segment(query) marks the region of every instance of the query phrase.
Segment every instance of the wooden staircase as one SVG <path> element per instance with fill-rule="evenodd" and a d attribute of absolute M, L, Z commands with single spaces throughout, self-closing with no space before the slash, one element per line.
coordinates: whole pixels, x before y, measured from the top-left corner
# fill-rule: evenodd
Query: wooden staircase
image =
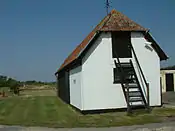
<path fill-rule="evenodd" d="M 136 72 L 134 68 L 133 64 L 131 60 L 127 63 L 121 63 L 118 57 L 118 63 L 115 59 L 115 62 L 114 60 L 116 68 L 120 74 L 121 83 L 124 94 L 126 99 L 127 105 L 127 111 L 128 113 L 132 113 L 132 110 L 138 108 L 144 108 L 148 110 L 149 112 L 149 95 L 146 97 L 145 96 L 142 89 L 136 74 Z M 149 91 L 147 89 L 148 93 L 149 94 L 149 93 Z M 147 86 L 147 83 L 146 84 Z"/>

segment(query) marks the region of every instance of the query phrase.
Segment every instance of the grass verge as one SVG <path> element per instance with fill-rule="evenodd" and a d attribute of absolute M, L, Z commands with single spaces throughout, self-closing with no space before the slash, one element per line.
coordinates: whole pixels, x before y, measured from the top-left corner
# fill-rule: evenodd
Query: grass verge
<path fill-rule="evenodd" d="M 99 127 L 120 126 L 131 125 L 151 123 L 160 122 L 164 121 L 166 117 L 173 116 L 175 116 L 175 109 L 161 108 L 154 108 L 152 112 L 153 113 L 137 112 L 137 111 L 131 116 L 127 116 L 126 112 L 119 112 L 109 113 L 90 115 L 83 115 L 76 111 L 66 104 L 63 103 L 58 97 L 54 96 L 36 96 L 32 97 L 14 97 L 2 99 L 0 101 L 0 124 L 9 125 L 35 126 L 58 127 L 72 128 L 73 127 Z"/>

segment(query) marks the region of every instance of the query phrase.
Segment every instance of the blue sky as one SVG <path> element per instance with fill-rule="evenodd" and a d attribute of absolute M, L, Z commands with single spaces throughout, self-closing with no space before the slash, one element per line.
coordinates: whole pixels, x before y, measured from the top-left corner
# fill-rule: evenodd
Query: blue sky
<path fill-rule="evenodd" d="M 67 1 L 55 0 L 0 0 L 0 74 L 1 74 L 13 77 L 19 80 L 32 80 L 51 81 L 55 80 L 54 73 L 67 56 L 84 38 L 106 14 L 104 6 L 105 0 L 71 0 Z M 162 63 L 163 66 L 171 65 L 175 65 L 175 55 L 174 51 L 175 47 L 174 41 L 175 33 L 175 0 L 145 0 L 147 1 L 137 0 L 132 1 L 126 0 L 111 0 L 113 8 L 123 13 L 133 20 L 145 27 L 150 29 L 152 34 L 160 45 L 168 55 L 171 58 L 167 61 Z"/>

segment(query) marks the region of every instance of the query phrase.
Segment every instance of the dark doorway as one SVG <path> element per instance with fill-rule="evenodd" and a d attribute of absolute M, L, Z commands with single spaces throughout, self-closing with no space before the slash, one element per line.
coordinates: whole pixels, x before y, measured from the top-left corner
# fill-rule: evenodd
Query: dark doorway
<path fill-rule="evenodd" d="M 174 91 L 174 85 L 173 74 L 166 74 L 166 91 Z"/>
<path fill-rule="evenodd" d="M 69 78 L 69 72 L 67 71 L 63 71 L 62 73 L 58 74 L 58 79 L 57 77 L 58 81 L 58 96 L 65 102 L 69 104 L 70 104 L 70 93 Z"/>
<path fill-rule="evenodd" d="M 131 50 L 129 46 L 130 46 L 131 42 L 131 36 L 130 32 L 112 32 L 112 48 L 113 58 L 118 58 L 116 57 L 121 58 L 130 58 L 132 57 L 131 52 Z"/>

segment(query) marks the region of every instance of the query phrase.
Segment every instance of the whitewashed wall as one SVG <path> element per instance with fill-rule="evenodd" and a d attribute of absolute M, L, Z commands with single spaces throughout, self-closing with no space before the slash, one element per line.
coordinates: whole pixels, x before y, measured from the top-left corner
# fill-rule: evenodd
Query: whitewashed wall
<path fill-rule="evenodd" d="M 81 71 L 82 69 L 80 65 L 79 67 L 78 67 L 74 69 L 70 70 L 69 75 L 70 73 L 69 77 L 70 89 L 70 104 L 74 106 L 79 109 L 82 109 L 82 96 L 81 98 L 82 92 L 81 93 L 82 89 L 81 91 L 82 86 L 82 82 L 81 75 L 82 75 Z"/>
<path fill-rule="evenodd" d="M 137 57 L 142 69 L 148 83 L 149 83 L 150 93 L 150 105 L 153 106 L 157 106 L 161 105 L 161 96 L 160 79 L 160 61 L 159 57 L 155 51 L 153 49 L 152 51 L 146 48 L 145 46 L 147 42 L 143 35 L 141 33 L 137 32 L 133 32 L 132 34 L 131 32 L 131 41 L 137 56 Z M 137 70 L 137 66 L 138 65 L 134 64 L 136 70 Z M 134 59 L 133 60 L 134 62 Z M 137 74 L 138 76 L 138 73 Z"/>
<path fill-rule="evenodd" d="M 111 33 L 102 33 L 91 48 L 87 53 L 83 59 L 82 69 L 80 74 L 76 77 L 80 79 L 81 83 L 81 86 L 75 87 L 75 85 L 72 85 L 72 89 L 77 88 L 73 91 L 71 91 L 72 94 L 71 99 L 72 97 L 71 103 L 80 109 L 85 110 L 106 109 L 121 108 L 125 108 L 127 107 L 124 95 L 122 89 L 121 84 L 113 84 L 113 68 L 115 67 L 113 58 L 112 57 L 112 46 Z M 149 82 L 150 90 L 150 102 L 151 106 L 157 106 L 161 105 L 161 101 L 160 78 L 160 60 L 157 54 L 154 50 L 151 51 L 145 47 L 146 40 L 141 33 L 131 33 L 131 41 L 134 48 L 140 64 L 147 80 Z M 119 60 L 127 62 L 130 59 L 121 59 Z M 137 66 L 134 64 L 134 66 L 137 71 Z M 74 94 L 79 95 L 73 98 Z M 76 99 L 81 98 L 82 102 Z M 81 102 L 83 104 L 77 104 Z M 133 61 L 134 63 L 134 58 Z M 138 76 L 138 71 L 137 74 Z"/>
<path fill-rule="evenodd" d="M 113 84 L 113 69 L 114 65 L 112 57 L 112 53 L 111 34 L 109 33 L 102 33 L 101 35 L 94 44 L 93 46 L 86 55 L 83 59 L 82 72 L 83 88 L 83 110 L 105 109 L 122 108 L 126 108 L 126 103 L 122 89 L 120 84 Z"/>

